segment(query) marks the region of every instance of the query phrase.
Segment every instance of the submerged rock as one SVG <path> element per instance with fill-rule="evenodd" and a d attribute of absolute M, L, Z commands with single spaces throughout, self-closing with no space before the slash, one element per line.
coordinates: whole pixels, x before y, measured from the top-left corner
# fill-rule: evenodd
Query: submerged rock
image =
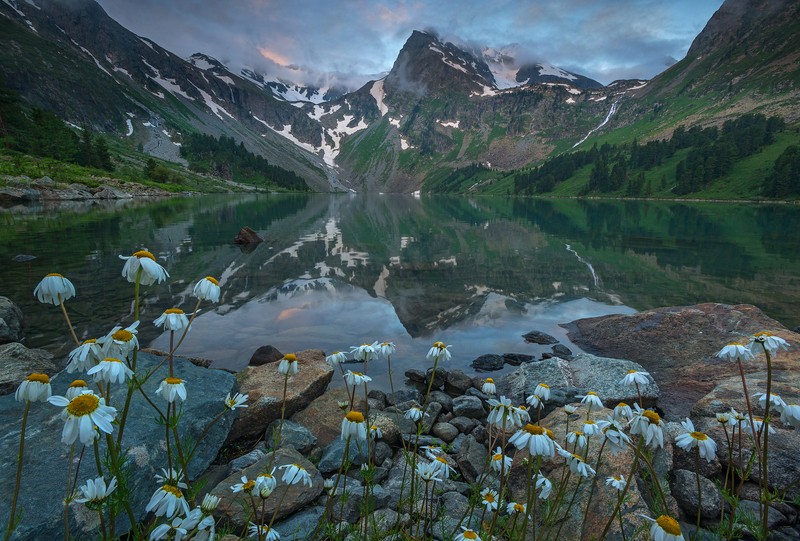
<path fill-rule="evenodd" d="M 0 296 L 0 344 L 22 341 L 23 336 L 23 324 L 24 320 L 22 312 L 15 303 L 6 297 Z"/>

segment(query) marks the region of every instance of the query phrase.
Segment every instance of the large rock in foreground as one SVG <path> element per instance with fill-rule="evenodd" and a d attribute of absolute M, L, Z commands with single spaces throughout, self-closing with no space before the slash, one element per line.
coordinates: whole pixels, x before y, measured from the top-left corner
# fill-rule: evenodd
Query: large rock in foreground
<path fill-rule="evenodd" d="M 23 316 L 22 312 L 16 304 L 6 297 L 0 296 L 0 344 L 12 342 L 19 342 L 23 337 Z"/>
<path fill-rule="evenodd" d="M 262 437 L 269 424 L 280 418 L 283 399 L 285 377 L 277 372 L 277 363 L 268 363 L 260 366 L 248 367 L 239 374 L 241 393 L 249 395 L 249 407 L 245 409 L 230 431 L 229 443 L 240 439 L 257 439 Z M 325 354 L 320 350 L 305 350 L 296 354 L 299 367 L 299 373 L 289 377 L 287 388 L 285 412 L 286 418 L 303 409 L 315 399 L 324 393 L 333 375 L 333 370 L 325 361 Z"/>
<path fill-rule="evenodd" d="M 569 338 L 585 351 L 599 355 L 627 359 L 641 364 L 658 382 L 663 392 L 659 405 L 670 418 L 682 418 L 687 416 L 692 405 L 713 388 L 721 373 L 732 376 L 736 373 L 733 365 L 716 357 L 716 353 L 726 344 L 761 331 L 769 331 L 787 340 L 791 346 L 789 351 L 780 353 L 774 367 L 779 370 L 796 366 L 800 356 L 800 336 L 767 316 L 755 306 L 707 303 L 692 306 L 659 308 L 630 315 L 612 315 L 576 320 L 567 325 Z M 763 369 L 763 362 L 749 364 L 746 369 L 756 370 Z"/>
<path fill-rule="evenodd" d="M 17 509 L 22 512 L 22 520 L 15 534 L 15 539 L 60 539 L 64 537 L 63 506 L 68 468 L 69 446 L 60 442 L 64 423 L 59 414 L 61 409 L 47 403 L 36 403 L 31 406 L 27 427 L 21 490 Z M 137 392 L 132 401 L 124 434 L 123 446 L 127 451 L 131 472 L 129 479 L 132 507 L 137 520 L 144 519 L 146 505 L 158 485 L 153 476 L 167 466 L 164 439 L 164 427 L 155 422 L 156 413 Z M 235 376 L 226 372 L 201 368 L 183 359 L 175 359 L 175 373 L 186 381 L 188 397 L 183 406 L 179 430 L 182 441 L 196 441 L 215 416 L 225 411 L 224 400 L 227 394 L 236 390 Z M 0 523 L 7 524 L 15 478 L 23 405 L 15 401 L 13 395 L 0 396 Z M 234 412 L 227 412 L 209 430 L 189 465 L 189 476 L 195 478 L 205 471 L 218 453 L 233 422 Z M 79 538 L 99 538 L 99 520 L 97 514 L 88 510 L 83 504 L 73 503 L 70 508 L 71 531 Z M 166 402 L 155 394 L 155 389 L 168 374 L 166 365 L 158 369 L 143 387 L 144 392 L 161 408 Z M 97 477 L 93 449 L 86 447 L 77 485 L 84 484 L 87 478 Z M 63 396 L 74 375 L 61 373 L 52 380 L 53 394 Z M 125 394 L 124 387 L 114 384 L 111 405 L 121 410 Z M 154 367 L 162 358 L 139 353 L 139 368 Z M 130 527 L 123 511 L 118 521 L 117 532 L 124 532 Z M 77 442 L 75 456 L 79 456 L 81 445 Z M 102 439 L 101 452 L 106 450 Z"/>

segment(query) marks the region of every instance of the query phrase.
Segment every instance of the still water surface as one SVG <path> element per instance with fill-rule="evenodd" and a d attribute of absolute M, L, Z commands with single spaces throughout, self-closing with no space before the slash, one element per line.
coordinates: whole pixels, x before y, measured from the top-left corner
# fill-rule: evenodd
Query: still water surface
<path fill-rule="evenodd" d="M 423 357 L 435 339 L 452 344 L 453 364 L 470 372 L 469 363 L 480 354 L 509 352 L 539 354 L 550 349 L 525 343 L 521 335 L 535 328 L 550 333 L 575 350 L 559 325 L 583 317 L 710 301 L 755 304 L 789 327 L 800 325 L 800 208 L 787 206 L 444 197 L 323 194 L 275 196 L 209 196 L 148 202 L 113 203 L 107 208 L 72 205 L 60 208 L 0 210 L 0 294 L 15 300 L 26 316 L 26 345 L 64 354 L 71 346 L 59 310 L 36 303 L 31 291 L 48 272 L 58 272 L 73 280 L 79 295 L 66 303 L 80 338 L 99 337 L 114 325 L 132 322 L 132 287 L 120 275 L 123 262 L 117 257 L 145 247 L 156 254 L 171 276 L 166 284 L 143 287 L 141 344 L 167 350 L 168 337 L 151 324 L 167 307 L 193 310 L 192 286 L 205 275 L 219 277 L 223 295 L 218 305 L 204 305 L 179 353 L 215 360 L 218 366 L 241 369 L 258 346 L 270 344 L 285 352 L 316 348 L 331 352 L 374 340 L 396 342 L 395 371 L 428 366 Z M 231 242 L 240 228 L 247 224 L 266 240 L 252 249 L 242 249 Z M 30 262 L 12 261 L 19 253 L 37 256 Z M 370 374 L 381 381 L 381 365 Z"/>

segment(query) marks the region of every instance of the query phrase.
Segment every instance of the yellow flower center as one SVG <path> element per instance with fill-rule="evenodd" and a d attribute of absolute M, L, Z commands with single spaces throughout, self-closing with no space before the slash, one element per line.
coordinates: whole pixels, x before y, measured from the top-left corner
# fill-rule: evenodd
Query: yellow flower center
<path fill-rule="evenodd" d="M 579 431 L 573 431 L 573 435 L 574 434 L 579 437 L 579 436 L 583 436 L 584 435 L 583 432 Z"/>
<path fill-rule="evenodd" d="M 115 358 L 105 358 L 104 357 L 103 362 L 112 363 L 119 363 L 123 362 L 119 359 Z"/>
<path fill-rule="evenodd" d="M 691 432 L 691 437 L 697 440 L 703 441 L 708 439 L 707 435 L 701 432 L 695 431 L 696 432 Z"/>
<path fill-rule="evenodd" d="M 284 354 L 284 359 L 290 362 L 294 362 L 297 361 L 297 358 L 295 354 L 289 353 L 285 355 Z"/>
<path fill-rule="evenodd" d="M 523 429 L 523 430 L 532 435 L 541 435 L 545 434 L 545 430 L 541 426 L 528 423 Z"/>
<path fill-rule="evenodd" d="M 755 333 L 754 336 L 756 338 L 762 338 L 774 336 L 773 333 L 766 331 L 760 331 L 762 332 Z"/>
<path fill-rule="evenodd" d="M 360 412 L 354 410 L 347 413 L 346 418 L 348 421 L 356 423 L 363 423 L 364 421 L 364 415 Z"/>
<path fill-rule="evenodd" d="M 245 492 L 252 492 L 253 489 L 255 485 L 255 481 L 254 480 L 250 480 L 243 484 L 242 489 Z"/>
<path fill-rule="evenodd" d="M 620 408 L 625 408 L 629 406 L 626 404 L 627 403 L 621 402 L 615 407 Z"/>
<path fill-rule="evenodd" d="M 493 494 L 491 492 L 487 492 L 483 497 L 484 500 L 490 503 L 494 503 L 495 502 L 495 498 Z"/>
<path fill-rule="evenodd" d="M 504 455 L 501 453 L 496 453 L 498 454 L 494 454 L 492 458 L 495 461 L 500 461 L 503 459 Z"/>
<path fill-rule="evenodd" d="M 485 383 L 494 383 L 494 380 L 491 378 L 486 378 Z"/>
<path fill-rule="evenodd" d="M 86 344 L 90 344 L 98 342 L 97 341 L 97 340 L 93 338 L 94 339 L 88 339 L 83 342 L 84 346 Z"/>
<path fill-rule="evenodd" d="M 174 385 L 183 383 L 183 380 L 179 378 L 171 377 L 167 377 L 165 380 L 166 383 L 170 385 Z"/>
<path fill-rule="evenodd" d="M 131 341 L 133 337 L 133 333 L 132 333 L 126 329 L 121 329 L 112 334 L 112 339 L 125 342 Z"/>
<path fill-rule="evenodd" d="M 520 405 L 518 408 L 518 409 L 523 411 L 527 411 L 527 407 L 524 405 Z"/>
<path fill-rule="evenodd" d="M 437 455 L 436 460 L 440 462 L 440 463 L 447 464 L 447 460 L 443 457 L 442 456 L 438 456 Z"/>
<path fill-rule="evenodd" d="M 591 392 L 587 392 L 587 395 L 592 396 L 597 396 L 597 393 L 595 392 L 589 391 Z"/>
<path fill-rule="evenodd" d="M 548 437 L 552 440 L 554 440 L 554 433 L 549 429 L 545 429 L 545 431 Z"/>
<path fill-rule="evenodd" d="M 184 312 L 182 309 L 176 308 L 171 308 L 166 310 L 165 309 L 165 314 L 184 314 Z"/>
<path fill-rule="evenodd" d="M 587 420 L 583 423 L 589 425 L 594 425 L 595 423 L 595 422 L 591 420 Z"/>
<path fill-rule="evenodd" d="M 446 346 L 443 342 L 439 341 L 435 342 L 433 347 L 437 348 L 438 349 L 445 349 L 446 347 Z"/>
<path fill-rule="evenodd" d="M 576 454 L 572 454 L 572 457 L 578 461 L 581 462 L 583 462 L 583 460 L 580 456 Z"/>
<path fill-rule="evenodd" d="M 218 280 L 213 277 L 209 276 L 206 276 L 206 278 L 204 278 L 216 286 L 219 286 L 219 284 Z"/>
<path fill-rule="evenodd" d="M 613 476 L 613 480 L 614 479 L 617 481 L 622 481 L 622 477 L 620 476 Z"/>
<path fill-rule="evenodd" d="M 667 533 L 674 536 L 678 536 L 681 535 L 681 529 L 679 523 L 673 518 L 669 516 L 665 515 L 660 515 L 656 521 L 659 526 Z"/>
<path fill-rule="evenodd" d="M 661 420 L 659 414 L 652 410 L 647 410 L 642 413 L 643 417 L 647 418 L 650 423 L 653 424 L 659 424 Z"/>
<path fill-rule="evenodd" d="M 271 479 L 274 477 L 269 473 L 263 473 L 258 475 L 258 478 L 266 478 Z"/>
<path fill-rule="evenodd" d="M 156 261 L 156 259 L 152 253 L 148 251 L 145 250 L 141 250 L 133 253 L 133 257 L 142 258 L 148 258 L 154 261 Z"/>
<path fill-rule="evenodd" d="M 98 409 L 99 405 L 99 397 L 90 393 L 82 394 L 71 400 L 66 408 L 68 413 L 73 416 L 84 416 L 92 413 Z"/>
<path fill-rule="evenodd" d="M 183 498 L 183 495 L 179 488 L 173 485 L 167 484 L 166 484 L 162 486 L 162 490 L 176 497 L 177 498 Z"/>
<path fill-rule="evenodd" d="M 39 373 L 31 373 L 26 379 L 27 381 L 32 382 L 38 382 L 44 384 L 50 384 L 50 379 L 48 375 Z"/>
<path fill-rule="evenodd" d="M 47 277 L 59 277 L 63 278 L 63 276 L 61 274 L 57 273 L 50 273 L 45 276 Z"/>
<path fill-rule="evenodd" d="M 633 369 L 628 371 L 627 370 L 627 374 L 633 374 L 638 372 L 637 370 Z"/>
<path fill-rule="evenodd" d="M 362 377 L 363 375 L 362 373 L 358 372 L 352 372 L 352 375 L 358 377 Z"/>
<path fill-rule="evenodd" d="M 74 380 L 70 385 L 69 387 L 72 388 L 87 387 L 87 383 L 83 380 L 77 379 L 79 380 Z"/>
<path fill-rule="evenodd" d="M 549 389 L 549 386 L 548 385 L 544 383 L 540 383 L 539 386 L 545 388 L 545 389 Z"/>
<path fill-rule="evenodd" d="M 464 539 L 474 540 L 478 538 L 476 533 L 474 531 L 470 530 L 465 530 L 462 535 Z"/>

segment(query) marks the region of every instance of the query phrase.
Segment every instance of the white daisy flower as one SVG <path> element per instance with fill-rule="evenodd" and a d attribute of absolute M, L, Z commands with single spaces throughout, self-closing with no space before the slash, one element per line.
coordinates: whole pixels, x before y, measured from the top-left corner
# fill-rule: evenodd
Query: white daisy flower
<path fill-rule="evenodd" d="M 565 404 L 563 407 L 565 412 L 569 415 L 574 414 L 578 409 L 578 407 L 571 404 Z"/>
<path fill-rule="evenodd" d="M 442 475 L 444 479 L 449 479 L 452 469 L 445 455 L 439 455 L 434 458 L 431 463 L 437 468 Z"/>
<path fill-rule="evenodd" d="M 305 485 L 312 486 L 312 480 L 310 475 L 307 470 L 298 464 L 288 464 L 279 467 L 279 469 L 283 469 L 285 470 L 282 477 L 282 481 L 290 485 L 297 484 L 301 482 Z"/>
<path fill-rule="evenodd" d="M 716 457 L 716 452 L 717 446 L 715 442 L 704 433 L 696 431 L 692 421 L 688 418 L 680 423 L 687 432 L 679 435 L 675 438 L 675 444 L 686 451 L 690 451 L 697 447 L 701 458 L 705 458 L 708 462 L 712 462 Z"/>
<path fill-rule="evenodd" d="M 526 424 L 524 427 L 511 436 L 508 442 L 512 444 L 518 449 L 527 448 L 531 456 L 540 456 L 553 457 L 555 452 L 554 442 L 545 429 L 538 425 Z"/>
<path fill-rule="evenodd" d="M 485 381 L 482 386 L 481 391 L 488 395 L 492 395 L 496 394 L 496 386 L 493 378 L 489 377 Z"/>
<path fill-rule="evenodd" d="M 516 425 L 512 418 L 514 413 L 512 404 L 510 399 L 502 396 L 497 399 L 489 399 L 487 402 L 490 408 L 489 414 L 486 421 L 491 425 L 498 427 L 504 427 L 504 419 L 506 428 L 512 428 Z"/>
<path fill-rule="evenodd" d="M 349 370 L 345 373 L 344 378 L 347 384 L 351 386 L 357 386 L 372 381 L 372 378 L 363 374 L 359 372 L 354 372 Z"/>
<path fill-rule="evenodd" d="M 650 529 L 650 539 L 653 541 L 684 541 L 679 523 L 673 518 L 667 515 L 662 515 L 655 519 L 642 515 L 639 515 L 653 523 Z"/>
<path fill-rule="evenodd" d="M 576 396 L 576 398 L 581 398 L 581 404 L 588 404 L 590 408 L 593 407 L 602 408 L 603 404 L 596 392 L 589 391 L 586 395 Z"/>
<path fill-rule="evenodd" d="M 134 373 L 121 359 L 110 357 L 106 357 L 97 365 L 87 371 L 87 375 L 92 375 L 95 382 L 100 381 L 111 383 L 117 382 L 121 384 L 125 382 L 126 378 L 130 378 Z"/>
<path fill-rule="evenodd" d="M 380 355 L 387 358 L 395 353 L 396 349 L 396 345 L 392 342 L 383 342 L 379 345 L 378 350 Z"/>
<path fill-rule="evenodd" d="M 512 464 L 512 458 L 503 454 L 501 447 L 497 447 L 494 453 L 491 458 L 491 466 L 494 471 L 499 473 L 500 471 L 508 472 Z"/>
<path fill-rule="evenodd" d="M 255 491 L 256 485 L 256 480 L 249 480 L 246 475 L 241 477 L 241 482 L 235 484 L 230 487 L 232 492 L 235 494 L 236 493 L 242 492 L 246 494 L 251 494 Z"/>
<path fill-rule="evenodd" d="M 645 371 L 629 370 L 623 378 L 623 379 L 619 381 L 619 385 L 629 386 L 633 386 L 637 384 L 642 385 L 647 385 L 649 381 L 648 377 L 651 375 Z"/>
<path fill-rule="evenodd" d="M 164 331 L 181 331 L 189 326 L 189 319 L 182 309 L 178 308 L 169 308 L 159 317 L 153 322 L 155 326 L 163 326 Z"/>
<path fill-rule="evenodd" d="M 425 451 L 425 456 L 432 460 L 439 456 L 443 453 L 441 446 L 434 444 L 429 445 L 425 445 L 420 448 Z"/>
<path fill-rule="evenodd" d="M 541 398 L 535 395 L 531 395 L 526 398 L 526 403 L 529 404 L 532 408 L 537 409 L 541 408 L 543 405 Z"/>
<path fill-rule="evenodd" d="M 112 477 L 111 481 L 107 485 L 103 477 L 99 477 L 94 479 L 88 479 L 85 484 L 78 488 L 80 495 L 75 501 L 79 503 L 83 503 L 93 509 L 98 509 L 116 489 L 117 485 L 116 477 Z"/>
<path fill-rule="evenodd" d="M 548 401 L 550 398 L 550 388 L 547 384 L 543 383 L 539 383 L 535 389 L 533 394 L 544 402 Z"/>
<path fill-rule="evenodd" d="M 177 513 L 182 511 L 184 515 L 188 515 L 190 511 L 189 506 L 182 492 L 178 486 L 166 483 L 155 491 L 145 509 L 146 513 L 152 511 L 157 516 L 164 516 L 168 519 L 175 517 Z"/>
<path fill-rule="evenodd" d="M 609 421 L 595 421 L 588 419 L 584 421 L 582 432 L 588 437 L 596 435 L 602 433 L 602 430 L 609 425 Z"/>
<path fill-rule="evenodd" d="M 85 372 L 92 367 L 101 361 L 105 356 L 100 345 L 96 339 L 89 339 L 84 341 L 81 345 L 73 349 L 69 354 L 67 366 L 65 368 L 68 373 L 81 372 Z"/>
<path fill-rule="evenodd" d="M 52 394 L 50 379 L 49 375 L 38 373 L 31 373 L 19 386 L 15 393 L 15 399 L 19 402 L 43 402 L 48 400 Z"/>
<path fill-rule="evenodd" d="M 161 541 L 170 539 L 171 540 L 181 541 L 188 533 L 188 529 L 184 525 L 185 519 L 180 517 L 176 517 L 170 522 L 161 524 L 154 528 L 149 537 L 149 541 Z"/>
<path fill-rule="evenodd" d="M 499 499 L 498 494 L 494 489 L 486 488 L 481 491 L 481 504 L 487 509 L 485 510 L 493 511 L 497 510 L 499 505 L 503 504 Z"/>
<path fill-rule="evenodd" d="M 781 413 L 780 418 L 783 423 L 792 425 L 796 428 L 800 428 L 800 405 L 792 404 L 787 404 L 783 409 Z"/>
<path fill-rule="evenodd" d="M 427 359 L 437 361 L 441 360 L 448 361 L 452 358 L 449 349 L 452 345 L 446 345 L 440 341 L 436 341 L 433 345 L 428 352 L 426 356 Z"/>
<path fill-rule="evenodd" d="M 171 403 L 175 402 L 176 400 L 185 401 L 187 394 L 184 380 L 173 377 L 168 377 L 163 380 L 155 392 L 159 396 Z"/>
<path fill-rule="evenodd" d="M 34 290 L 34 294 L 41 303 L 46 304 L 52 304 L 58 306 L 64 301 L 75 296 L 76 292 L 73 284 L 68 279 L 57 273 L 49 273 L 39 283 Z"/>
<path fill-rule="evenodd" d="M 347 360 L 346 354 L 342 352 L 337 351 L 332 354 L 326 357 L 326 361 L 331 367 L 335 368 L 339 365 Z"/>
<path fill-rule="evenodd" d="M 626 483 L 626 479 L 622 474 L 617 476 L 611 476 L 606 479 L 606 485 L 611 487 L 618 491 L 624 490 Z"/>
<path fill-rule="evenodd" d="M 765 350 L 769 352 L 773 355 L 777 355 L 777 353 L 780 349 L 787 350 L 789 345 L 787 341 L 767 331 L 762 331 L 754 335 L 750 347 L 751 353 L 756 353 Z"/>
<path fill-rule="evenodd" d="M 747 424 L 747 419 L 744 414 L 737 411 L 731 407 L 730 414 L 732 420 L 735 425 L 743 426 Z"/>
<path fill-rule="evenodd" d="M 774 393 L 770 393 L 770 403 L 771 407 L 778 412 L 781 412 L 783 408 L 787 405 L 780 396 Z M 758 402 L 759 406 L 763 409 L 766 407 L 767 395 L 766 393 L 757 393 L 752 396 L 758 397 Z"/>
<path fill-rule="evenodd" d="M 257 525 L 251 522 L 249 526 L 249 536 L 254 539 L 268 541 L 280 541 L 280 535 L 278 531 L 266 525 Z"/>
<path fill-rule="evenodd" d="M 571 445 L 576 446 L 580 449 L 586 448 L 587 443 L 587 439 L 583 432 L 575 430 L 577 431 L 571 431 L 566 434 L 566 442 Z"/>
<path fill-rule="evenodd" d="M 633 412 L 630 406 L 624 402 L 620 402 L 613 410 L 613 418 L 618 421 L 626 421 L 630 420 L 633 416 Z"/>
<path fill-rule="evenodd" d="M 624 433 L 623 428 L 618 422 L 612 419 L 606 423 L 608 424 L 603 428 L 603 434 L 610 451 L 615 454 L 626 450 L 631 441 L 630 437 Z"/>
<path fill-rule="evenodd" d="M 139 348 L 139 344 L 137 336 L 138 332 L 139 321 L 137 321 L 124 329 L 120 326 L 115 326 L 108 334 L 97 341 L 102 347 L 105 357 L 122 358 L 127 358 L 135 349 Z"/>
<path fill-rule="evenodd" d="M 209 493 L 204 496 L 204 497 L 200 507 L 203 514 L 207 515 L 212 513 L 216 509 L 222 499 Z"/>
<path fill-rule="evenodd" d="M 274 478 L 275 469 L 274 467 L 270 473 L 265 472 L 257 475 L 255 482 L 255 491 L 261 494 L 266 490 L 270 495 L 274 490 L 277 483 L 275 476 Z M 262 498 L 266 498 L 268 496 L 262 496 Z"/>
<path fill-rule="evenodd" d="M 381 429 L 376 425 L 371 425 L 369 428 L 369 432 L 368 434 L 370 439 L 374 440 L 378 439 L 382 439 L 383 435 Z"/>
<path fill-rule="evenodd" d="M 64 407 L 60 417 L 66 421 L 62 433 L 62 442 L 66 444 L 73 444 L 79 437 L 82 444 L 91 446 L 97 434 L 95 427 L 102 432 L 109 434 L 113 432 L 112 420 L 116 417 L 117 411 L 114 407 L 106 406 L 104 398 L 96 395 L 91 391 L 86 391 L 70 400 L 63 396 L 52 396 L 48 398 L 48 402 L 58 407 Z"/>
<path fill-rule="evenodd" d="M 535 488 L 537 490 L 539 490 L 538 498 L 544 500 L 548 498 L 552 491 L 552 485 L 551 481 L 544 476 L 539 474 L 536 481 Z"/>
<path fill-rule="evenodd" d="M 527 510 L 527 505 L 524 503 L 513 502 L 509 502 L 506 507 L 506 511 L 508 515 L 520 514 L 524 515 Z"/>
<path fill-rule="evenodd" d="M 350 352 L 355 361 L 369 361 L 377 359 L 379 353 L 380 347 L 377 341 L 376 341 L 371 344 L 362 344 L 359 346 L 352 346 Z"/>
<path fill-rule="evenodd" d="M 367 429 L 364 416 L 361 412 L 353 410 L 346 414 L 342 422 L 341 429 L 341 439 L 345 441 L 350 437 L 352 437 L 358 440 L 367 440 Z"/>
<path fill-rule="evenodd" d="M 473 530 L 462 526 L 462 532 L 457 535 L 454 539 L 454 541 L 482 541 L 478 534 Z"/>
<path fill-rule="evenodd" d="M 297 358 L 295 354 L 289 353 L 282 358 L 278 364 L 278 372 L 283 375 L 296 375 L 299 371 Z"/>
<path fill-rule="evenodd" d="M 747 421 L 752 425 L 753 429 L 757 432 L 761 432 L 764 424 L 764 420 L 759 417 L 753 417 Z M 768 426 L 769 433 L 774 435 L 775 431 L 772 426 Z"/>
<path fill-rule="evenodd" d="M 141 285 L 150 285 L 156 282 L 160 283 L 166 280 L 169 276 L 168 272 L 160 265 L 156 261 L 155 256 L 150 252 L 146 250 L 141 250 L 128 257 L 119 255 L 119 257 L 125 261 L 122 271 L 122 276 L 126 278 L 128 282 L 134 283 L 141 268 L 141 275 L 139 281 Z"/>
<path fill-rule="evenodd" d="M 246 394 L 236 393 L 232 398 L 229 392 L 225 399 L 224 403 L 226 408 L 230 410 L 234 410 L 238 408 L 245 408 L 249 406 L 245 403 L 250 395 Z"/>
<path fill-rule="evenodd" d="M 633 418 L 630 422 L 631 426 L 630 434 L 637 434 L 642 435 L 645 439 L 645 444 L 649 446 L 652 444 L 653 448 L 663 447 L 664 443 L 663 434 L 664 424 L 658 413 L 650 409 L 645 410 L 634 404 L 636 411 Z"/>
<path fill-rule="evenodd" d="M 507 426 L 507 428 L 521 427 L 530 422 L 531 418 L 527 408 L 523 405 L 511 407 L 511 418 L 512 422 L 511 426 Z"/>
<path fill-rule="evenodd" d="M 720 351 L 716 353 L 716 356 L 724 360 L 736 361 L 737 360 L 746 361 L 753 360 L 754 356 L 746 343 L 741 341 L 735 341 L 737 342 L 732 342 L 723 347 Z"/>
<path fill-rule="evenodd" d="M 87 383 L 83 380 L 78 379 L 73 381 L 67 389 L 65 397 L 69 400 L 71 400 L 85 391 L 89 390 Z"/>
<path fill-rule="evenodd" d="M 572 454 L 564 458 L 566 458 L 568 466 L 573 473 L 583 476 L 584 478 L 588 478 L 594 476 L 596 472 L 591 466 L 584 462 L 584 461 L 578 454 Z"/>
<path fill-rule="evenodd" d="M 210 276 L 208 276 L 198 282 L 193 289 L 193 295 L 200 300 L 207 300 L 213 303 L 219 302 L 220 292 L 220 288 L 218 280 Z"/>
<path fill-rule="evenodd" d="M 732 426 L 736 425 L 736 420 L 732 416 L 730 412 L 723 412 L 715 414 L 717 422 L 724 426 Z"/>
<path fill-rule="evenodd" d="M 418 422 L 423 418 L 423 413 L 421 409 L 415 406 L 414 406 L 405 412 L 404 417 L 413 421 L 414 422 Z"/>
<path fill-rule="evenodd" d="M 188 488 L 185 482 L 181 481 L 183 478 L 183 471 L 172 468 L 169 469 L 161 468 L 161 474 L 155 474 L 154 477 L 158 484 L 170 484 L 182 489 L 186 489 Z"/>
<path fill-rule="evenodd" d="M 432 482 L 443 482 L 442 478 L 438 476 L 441 472 L 440 468 L 432 462 L 426 463 L 420 461 L 417 464 L 416 469 L 416 473 L 421 479 L 427 483 Z"/>

